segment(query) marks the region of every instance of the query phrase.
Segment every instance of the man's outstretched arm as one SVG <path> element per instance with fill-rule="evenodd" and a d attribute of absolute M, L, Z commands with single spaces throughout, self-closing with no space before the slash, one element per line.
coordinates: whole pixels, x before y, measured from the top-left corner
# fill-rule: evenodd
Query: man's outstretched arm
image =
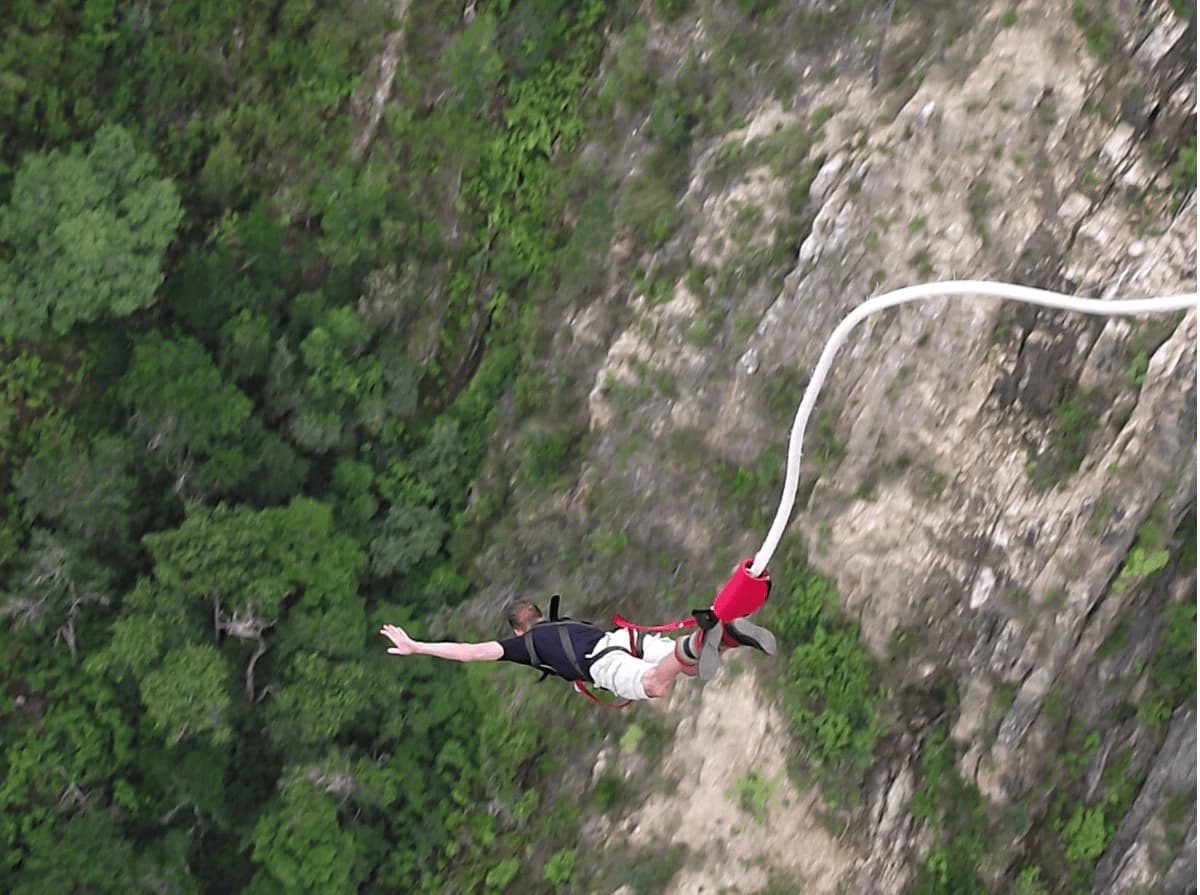
<path fill-rule="evenodd" d="M 400 627 L 393 625 L 384 625 L 380 633 L 391 641 L 393 645 L 387 652 L 393 655 L 426 655 L 461 662 L 484 661 L 497 661 L 503 656 L 503 649 L 497 641 L 490 641 L 474 643 L 440 642 L 425 642 L 414 640 Z"/>

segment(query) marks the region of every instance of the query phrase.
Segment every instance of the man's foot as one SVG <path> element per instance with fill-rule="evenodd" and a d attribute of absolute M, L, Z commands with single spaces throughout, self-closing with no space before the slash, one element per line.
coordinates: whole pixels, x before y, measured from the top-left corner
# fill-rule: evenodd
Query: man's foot
<path fill-rule="evenodd" d="M 743 618 L 739 618 L 725 623 L 724 628 L 726 641 L 732 640 L 739 646 L 751 647 L 771 656 L 775 655 L 777 651 L 776 639 L 772 632 Z"/>

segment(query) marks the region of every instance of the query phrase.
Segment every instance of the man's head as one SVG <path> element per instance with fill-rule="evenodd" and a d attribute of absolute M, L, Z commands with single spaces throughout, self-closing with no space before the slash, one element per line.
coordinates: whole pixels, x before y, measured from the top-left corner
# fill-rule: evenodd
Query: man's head
<path fill-rule="evenodd" d="M 514 633 L 519 636 L 524 634 L 536 624 L 542 620 L 542 613 L 538 606 L 528 599 L 518 599 L 509 604 L 507 611 L 507 620 Z"/>

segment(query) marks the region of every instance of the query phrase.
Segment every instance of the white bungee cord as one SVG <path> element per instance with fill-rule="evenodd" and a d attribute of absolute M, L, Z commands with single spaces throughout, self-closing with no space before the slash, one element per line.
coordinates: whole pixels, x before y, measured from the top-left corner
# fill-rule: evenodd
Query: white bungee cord
<path fill-rule="evenodd" d="M 784 489 L 778 510 L 764 542 L 754 558 L 748 573 L 756 577 L 762 574 L 777 547 L 791 516 L 797 492 L 804 433 L 819 392 L 836 353 L 854 327 L 872 313 L 901 304 L 930 298 L 971 297 L 1015 301 L 1057 309 L 1095 315 L 1113 316 L 1166 313 L 1195 308 L 1200 298 L 1197 294 L 1181 294 L 1155 298 L 1127 300 L 1082 298 L 1013 284 L 968 280 L 939 282 L 906 287 L 880 295 L 861 304 L 845 317 L 832 333 L 817 362 L 796 414 L 790 437 Z"/>

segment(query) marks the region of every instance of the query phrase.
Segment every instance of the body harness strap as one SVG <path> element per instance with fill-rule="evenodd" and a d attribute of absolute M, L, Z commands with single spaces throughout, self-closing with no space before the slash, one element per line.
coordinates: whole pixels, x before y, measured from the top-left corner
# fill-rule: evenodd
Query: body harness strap
<path fill-rule="evenodd" d="M 580 664 L 565 626 L 561 624 L 557 626 L 560 643 L 564 652 L 569 660 L 578 680 L 583 680 L 589 677 L 583 670 Z"/>
<path fill-rule="evenodd" d="M 575 620 L 559 614 L 560 594 L 553 594 L 550 599 L 548 624 L 557 627 L 561 646 L 577 677 L 572 683 L 576 690 L 597 704 L 607 708 L 624 708 L 633 701 L 612 702 L 601 699 L 586 685 L 591 682 L 590 675 L 584 671 L 564 625 L 558 623 Z M 604 656 L 615 651 L 626 652 L 638 658 L 642 658 L 645 633 L 629 628 L 629 647 L 610 645 L 589 658 L 592 665 Z M 543 671 L 539 683 L 557 672 L 542 662 L 535 648 L 532 629 L 523 636 L 523 642 L 534 665 Z"/>

